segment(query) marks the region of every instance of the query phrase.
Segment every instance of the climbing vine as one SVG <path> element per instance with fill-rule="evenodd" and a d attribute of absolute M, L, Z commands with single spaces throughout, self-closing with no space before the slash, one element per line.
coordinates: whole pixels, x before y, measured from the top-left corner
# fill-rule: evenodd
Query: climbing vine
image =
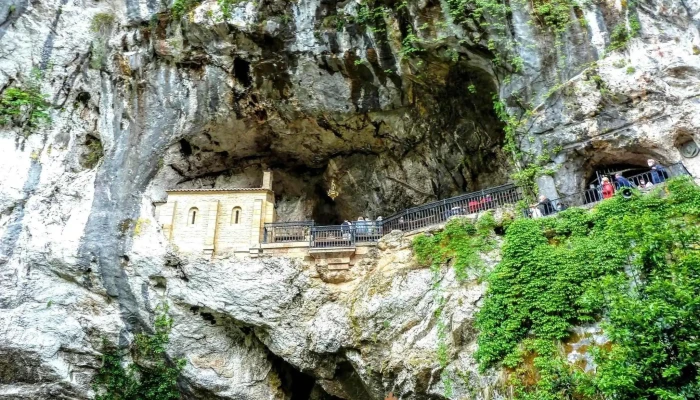
<path fill-rule="evenodd" d="M 659 188 L 652 194 L 627 199 L 617 196 L 600 204 L 591 212 L 580 209 L 570 209 L 560 213 L 556 218 L 516 220 L 507 228 L 501 261 L 489 278 L 489 288 L 482 308 L 477 317 L 477 326 L 480 332 L 476 357 L 483 369 L 498 366 L 506 367 L 517 398 L 528 399 L 601 398 L 641 398 L 674 399 L 696 398 L 700 393 L 700 375 L 696 361 L 700 356 L 700 348 L 695 344 L 700 331 L 700 321 L 695 317 L 700 309 L 700 190 L 689 179 L 681 178 L 669 182 L 667 198 Z M 599 322 L 611 342 L 591 348 L 597 366 L 595 374 L 587 373 L 579 366 L 567 363 L 560 344 L 570 339 L 572 326 Z"/>
<path fill-rule="evenodd" d="M 93 388 L 97 394 L 95 400 L 128 400 L 133 399 L 156 400 L 172 400 L 181 398 L 177 385 L 177 379 L 186 362 L 182 359 L 171 362 L 166 357 L 165 352 L 169 339 L 169 334 L 172 327 L 172 320 L 168 315 L 168 306 L 165 304 L 157 308 L 153 334 L 143 333 L 138 333 L 129 350 L 133 359 L 132 363 L 125 367 L 123 355 L 118 349 L 109 348 L 104 352 L 102 365 L 93 382 Z"/>

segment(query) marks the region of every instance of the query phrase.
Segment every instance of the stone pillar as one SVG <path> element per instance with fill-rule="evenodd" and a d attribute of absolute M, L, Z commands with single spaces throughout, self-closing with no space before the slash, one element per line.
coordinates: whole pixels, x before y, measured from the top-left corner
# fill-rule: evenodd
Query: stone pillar
<path fill-rule="evenodd" d="M 272 194 L 268 194 L 267 196 L 267 200 L 265 206 L 265 217 L 263 222 L 266 223 L 271 223 L 275 221 L 274 195 Z"/>
<path fill-rule="evenodd" d="M 218 220 L 219 200 L 209 201 L 207 213 L 208 214 L 204 215 L 205 219 L 203 222 L 205 222 L 205 230 L 204 245 L 203 250 L 206 256 L 213 256 L 215 249 L 215 245 L 216 229 Z"/>
<path fill-rule="evenodd" d="M 262 188 L 265 189 L 272 190 L 272 171 L 263 171 L 263 173 Z"/>
<path fill-rule="evenodd" d="M 261 240 L 261 232 L 263 213 L 263 199 L 256 199 L 253 206 L 253 210 L 251 226 L 251 230 L 250 243 L 251 247 L 258 247 Z"/>
<path fill-rule="evenodd" d="M 177 206 L 177 202 L 173 201 L 157 206 L 159 210 L 158 215 L 158 222 L 161 226 L 164 234 L 168 241 L 171 241 L 174 227 L 175 220 L 174 220 L 176 212 Z"/>

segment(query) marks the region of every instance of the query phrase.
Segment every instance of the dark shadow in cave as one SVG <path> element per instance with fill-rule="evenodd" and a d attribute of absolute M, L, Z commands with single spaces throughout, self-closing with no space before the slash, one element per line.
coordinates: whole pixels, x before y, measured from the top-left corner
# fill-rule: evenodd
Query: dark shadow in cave
<path fill-rule="evenodd" d="M 314 187 L 314 197 L 318 200 L 314 206 L 312 218 L 317 225 L 340 225 L 344 220 L 340 214 L 339 206 L 328 196 L 325 189 L 321 183 L 317 183 Z"/>
<path fill-rule="evenodd" d="M 268 360 L 271 364 L 273 369 L 279 377 L 281 382 L 281 387 L 285 393 L 291 395 L 291 400 L 309 400 L 316 384 L 315 378 L 300 371 L 296 368 L 279 357 L 272 353 L 268 353 Z M 336 397 L 326 394 L 320 400 L 342 400 Z M 314 398 L 318 398 L 316 395 Z"/>

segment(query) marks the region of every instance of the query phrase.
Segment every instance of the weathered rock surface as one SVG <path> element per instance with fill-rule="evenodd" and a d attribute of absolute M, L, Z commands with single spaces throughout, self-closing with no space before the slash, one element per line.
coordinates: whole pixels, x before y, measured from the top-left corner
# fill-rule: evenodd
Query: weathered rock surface
<path fill-rule="evenodd" d="M 493 113 L 492 93 L 498 92 L 514 116 L 531 104 L 534 112 L 523 122 L 520 148 L 541 154 L 562 145 L 553 162 L 559 166 L 553 182 L 562 194 L 582 190 L 594 168 L 615 163 L 641 164 L 650 156 L 666 164 L 682 160 L 694 174 L 700 173 L 698 158 L 683 158 L 677 149 L 689 140 L 699 141 L 700 1 L 638 0 L 641 32 L 624 50 L 605 54 L 615 25 L 628 23 L 620 1 L 596 1 L 575 10 L 582 22 L 562 34 L 560 46 L 532 20 L 526 7 L 514 9 L 509 25 L 524 71 L 505 80 L 509 72 L 492 67 L 488 32 L 451 23 L 448 12 L 436 3 L 410 2 L 403 16 L 387 15 L 385 31 L 349 24 L 337 30 L 339 13 L 356 15 L 358 4 L 310 1 L 238 2 L 225 22 L 215 0 L 207 0 L 175 22 L 164 4 L 154 1 L 12 0 L 0 3 L 0 91 L 29 84 L 32 67 L 42 71 L 41 88 L 52 104 L 50 126 L 28 132 L 10 123 L 0 130 L 0 399 L 81 399 L 93 396 L 90 381 L 99 365 L 102 340 L 125 346 L 138 330 L 149 328 L 156 305 L 168 301 L 175 320 L 169 355 L 187 359 L 181 386 L 188 398 L 257 399 L 291 398 L 292 393 L 310 393 L 311 398 L 381 399 L 389 390 L 412 399 L 444 397 L 437 357 L 436 301 L 431 271 L 413 265 L 406 240 L 392 235 L 380 244 L 376 259 L 356 268 L 353 281 L 337 285 L 324 283 L 314 271 L 288 259 L 206 261 L 173 255 L 155 224 L 152 201 L 163 199 L 165 187 L 254 186 L 263 167 L 275 169 L 278 213 L 285 220 L 312 218 L 324 223 L 361 215 L 382 216 L 406 206 L 506 181 L 502 125 Z M 485 286 L 459 283 L 446 268 L 440 276 L 451 361 L 445 372 L 454 379 L 454 394 L 490 399 L 498 394 L 497 376 L 477 374 L 472 320 Z M 410 25 L 419 39 L 420 57 L 402 60 L 401 49 Z M 340 184 L 341 196 L 332 204 L 323 195 L 332 177 Z"/>

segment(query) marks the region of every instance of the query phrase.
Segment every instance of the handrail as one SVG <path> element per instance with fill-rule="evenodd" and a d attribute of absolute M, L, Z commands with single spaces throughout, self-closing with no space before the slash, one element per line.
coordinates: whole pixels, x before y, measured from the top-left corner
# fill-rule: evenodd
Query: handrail
<path fill-rule="evenodd" d="M 524 210 L 524 216 L 538 218 L 553 215 L 570 207 L 575 206 L 591 206 L 605 200 L 600 187 L 597 187 L 574 193 L 555 199 L 550 199 L 549 204 L 538 203 L 530 206 Z M 660 181 L 654 184 L 651 170 L 646 172 L 634 175 L 626 178 L 634 186 L 644 191 L 649 190 L 654 186 L 674 177 L 686 175 L 691 175 L 681 162 L 667 166 L 664 173 L 657 172 L 657 179 Z M 612 182 L 614 189 L 613 194 L 618 192 L 623 186 L 616 182 Z M 640 185 L 643 180 L 645 185 Z"/>
<path fill-rule="evenodd" d="M 393 230 L 411 231 L 447 221 L 451 216 L 472 214 L 516 203 L 524 199 L 521 188 L 512 183 L 472 192 L 406 209 L 392 215 L 381 221 L 353 221 L 348 225 L 338 225 L 320 226 L 311 221 L 265 223 L 264 243 L 303 241 L 309 241 L 310 247 L 353 247 L 357 243 L 373 243 Z M 554 214 L 568 207 L 595 204 L 603 200 L 600 186 L 560 197 L 551 201 L 553 210 L 545 210 L 544 214 L 549 215 Z M 681 175 L 691 175 L 681 162 L 666 166 L 662 181 Z M 652 170 L 626 178 L 636 186 L 640 186 L 642 180 L 646 183 L 652 182 Z M 534 210 L 542 207 L 535 205 L 526 209 L 526 215 L 533 216 Z M 617 192 L 620 186 L 617 182 L 612 182 Z"/>
<path fill-rule="evenodd" d="M 309 221 L 299 221 L 283 222 L 265 223 L 263 230 L 263 243 L 286 243 L 308 241 L 310 236 L 310 228 L 314 226 L 315 224 L 313 220 Z"/>

